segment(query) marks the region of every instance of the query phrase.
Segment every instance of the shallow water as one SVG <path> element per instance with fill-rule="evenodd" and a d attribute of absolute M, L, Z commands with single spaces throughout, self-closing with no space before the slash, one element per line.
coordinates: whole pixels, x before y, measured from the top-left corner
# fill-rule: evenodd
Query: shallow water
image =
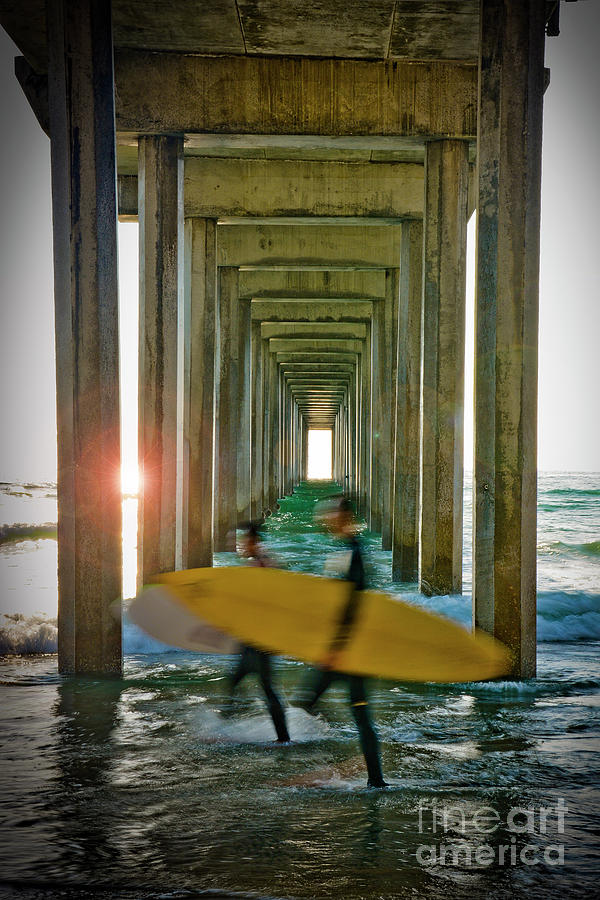
<path fill-rule="evenodd" d="M 380 898 L 585 897 L 597 896 L 600 819 L 598 756 L 600 748 L 600 667 L 597 641 L 567 642 L 568 634 L 595 635 L 598 596 L 580 585 L 598 566 L 597 553 L 561 548 L 593 544 L 599 506 L 594 486 L 566 476 L 542 492 L 552 517 L 560 505 L 555 531 L 547 531 L 559 559 L 581 552 L 583 562 L 552 590 L 552 575 L 539 595 L 542 627 L 562 640 L 538 645 L 538 678 L 525 682 L 497 682 L 446 686 L 373 683 L 372 706 L 381 739 L 384 772 L 391 785 L 385 792 L 369 790 L 343 684 L 326 693 L 316 718 L 289 707 L 290 747 L 273 746 L 274 730 L 253 680 L 248 678 L 232 711 L 228 705 L 226 678 L 232 659 L 179 652 L 150 652 L 154 644 L 126 623 L 124 679 L 105 681 L 58 677 L 55 656 L 6 658 L 0 664 L 0 896 L 38 900 L 47 896 L 121 898 L 219 896 Z M 269 545 L 284 566 L 317 572 L 336 545 L 313 524 L 314 498 L 332 487 L 310 485 L 285 501 L 267 528 Z M 376 537 L 366 534 L 372 585 L 389 588 L 389 555 L 376 550 Z M 289 704 L 306 672 L 300 663 L 279 659 L 276 678 Z M 408 596 L 467 622 L 470 597 L 426 599 L 405 585 Z M 233 557 L 223 553 L 216 562 L 230 565 Z"/>
<path fill-rule="evenodd" d="M 596 644 L 541 645 L 537 680 L 450 686 L 373 684 L 372 703 L 381 738 L 384 771 L 392 786 L 384 792 L 366 789 L 363 765 L 342 684 L 330 689 L 315 718 L 297 709 L 290 710 L 291 747 L 274 746 L 272 725 L 249 678 L 234 713 L 224 716 L 228 659 L 181 653 L 127 657 L 124 680 L 100 681 L 57 677 L 54 658 L 9 659 L 0 665 L 2 749 L 0 852 L 2 883 L 56 886 L 71 884 L 106 886 L 117 897 L 130 888 L 145 898 L 176 889 L 242 891 L 277 897 L 499 897 L 593 896 L 599 875 L 596 850 L 600 821 L 597 761 L 600 737 L 600 675 Z M 278 681 L 289 700 L 304 671 L 298 662 L 278 661 Z M 495 862 L 478 867 L 466 853 L 486 844 Z M 514 812 L 513 826 L 529 824 L 533 832 L 510 831 L 510 811 L 518 807 L 530 809 L 531 821 Z M 560 832 L 556 803 L 564 801 L 564 832 Z M 542 832 L 539 808 L 553 807 Z M 438 808 L 437 831 L 432 833 L 433 804 Z M 508 847 L 503 865 L 498 864 L 500 845 Z M 449 854 L 442 865 L 438 857 L 445 845 Z M 460 845 L 458 861 L 449 852 Z"/>

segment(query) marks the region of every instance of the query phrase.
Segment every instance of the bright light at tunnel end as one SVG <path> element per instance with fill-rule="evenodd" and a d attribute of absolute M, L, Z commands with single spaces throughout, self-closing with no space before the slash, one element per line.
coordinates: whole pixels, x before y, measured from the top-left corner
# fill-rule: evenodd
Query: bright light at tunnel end
<path fill-rule="evenodd" d="M 308 447 L 307 478 L 310 480 L 331 480 L 332 476 L 332 429 L 315 429 L 308 430 Z"/>

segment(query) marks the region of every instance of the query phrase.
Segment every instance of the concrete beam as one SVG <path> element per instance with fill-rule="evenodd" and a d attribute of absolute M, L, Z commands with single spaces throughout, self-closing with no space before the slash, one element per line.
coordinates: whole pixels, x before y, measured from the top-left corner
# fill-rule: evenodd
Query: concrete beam
<path fill-rule="evenodd" d="M 336 338 L 365 339 L 366 335 L 366 327 L 363 323 L 349 322 L 306 322 L 267 322 L 261 323 L 261 334 L 263 338 L 288 337 L 300 338 L 316 336 L 322 338 L 329 335 Z"/>
<path fill-rule="evenodd" d="M 253 271 L 243 270 L 240 274 L 240 299 L 267 300 L 271 299 L 284 300 L 300 299 L 306 301 L 314 299 L 325 301 L 341 299 L 345 302 L 383 298 L 385 290 L 385 271 L 380 270 L 358 271 L 349 272 L 345 271 Z M 223 235 L 223 229 L 219 229 L 219 233 Z"/>
<path fill-rule="evenodd" d="M 310 161 L 214 159 L 188 157 L 185 162 L 185 216 L 294 216 L 423 217 L 423 166 L 417 164 L 324 162 Z"/>
<path fill-rule="evenodd" d="M 348 353 L 362 354 L 363 350 L 363 341 L 359 340 L 343 339 L 326 339 L 312 338 L 308 339 L 298 338 L 270 338 L 270 348 L 271 352 L 293 352 L 297 351 L 301 353 L 321 350 L 325 353 L 331 350 L 337 350 Z"/>
<path fill-rule="evenodd" d="M 355 301 L 349 302 L 345 299 L 331 300 L 306 300 L 302 299 L 290 300 L 281 300 L 253 300 L 251 304 L 251 312 L 252 318 L 262 321 L 279 322 L 299 321 L 324 322 L 361 322 L 370 319 L 372 312 L 372 301 Z"/>
<path fill-rule="evenodd" d="M 355 276 L 354 270 L 364 268 L 368 270 L 383 269 L 396 266 L 400 254 L 401 226 L 393 226 L 377 229 L 367 225 L 361 228 L 346 228 L 342 226 L 218 226 L 218 265 L 249 267 L 265 267 L 278 273 L 279 277 L 291 277 L 289 271 L 296 269 L 306 277 L 323 278 L 321 272 L 328 269 L 345 268 Z M 362 277 L 375 276 L 374 272 L 364 272 Z M 341 272 L 332 272 L 330 277 L 339 276 Z"/>
<path fill-rule="evenodd" d="M 237 56 L 209 57 L 171 53 L 154 53 L 120 50 L 115 53 L 117 130 L 140 133 L 196 133 L 340 135 L 380 135 L 472 138 L 476 137 L 477 69 L 472 65 L 432 62 L 427 63 L 298 58 Z"/>

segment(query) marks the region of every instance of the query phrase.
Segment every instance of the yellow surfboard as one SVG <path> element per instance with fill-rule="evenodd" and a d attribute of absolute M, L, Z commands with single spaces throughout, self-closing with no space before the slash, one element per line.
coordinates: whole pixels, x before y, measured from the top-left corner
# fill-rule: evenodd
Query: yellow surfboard
<path fill-rule="evenodd" d="M 240 641 L 273 653 L 291 656 L 318 666 L 326 658 L 351 591 L 351 584 L 342 580 L 259 567 L 224 567 L 187 570 L 159 575 L 152 579 L 153 585 L 143 591 L 135 601 L 137 622 L 143 627 L 144 591 L 155 609 L 157 597 L 165 604 L 166 616 L 170 602 L 175 610 L 185 610 L 181 637 L 170 633 L 170 643 L 202 652 L 203 622 Z M 364 590 L 361 595 L 357 614 L 347 644 L 335 657 L 335 670 L 393 680 L 449 682 L 480 680 L 503 675 L 509 671 L 510 659 L 506 648 L 485 633 L 473 634 L 455 622 L 383 593 Z M 155 616 L 153 636 L 161 638 Z M 199 636 L 194 644 L 194 626 Z"/>

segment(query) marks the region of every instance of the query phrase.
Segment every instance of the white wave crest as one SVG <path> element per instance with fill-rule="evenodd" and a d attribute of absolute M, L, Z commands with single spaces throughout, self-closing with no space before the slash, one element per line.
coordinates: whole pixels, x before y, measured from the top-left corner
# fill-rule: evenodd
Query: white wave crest
<path fill-rule="evenodd" d="M 41 615 L 27 617 L 19 613 L 7 614 L 0 617 L 0 655 L 27 655 L 51 653 L 57 653 L 57 640 L 58 632 L 56 619 Z"/>

